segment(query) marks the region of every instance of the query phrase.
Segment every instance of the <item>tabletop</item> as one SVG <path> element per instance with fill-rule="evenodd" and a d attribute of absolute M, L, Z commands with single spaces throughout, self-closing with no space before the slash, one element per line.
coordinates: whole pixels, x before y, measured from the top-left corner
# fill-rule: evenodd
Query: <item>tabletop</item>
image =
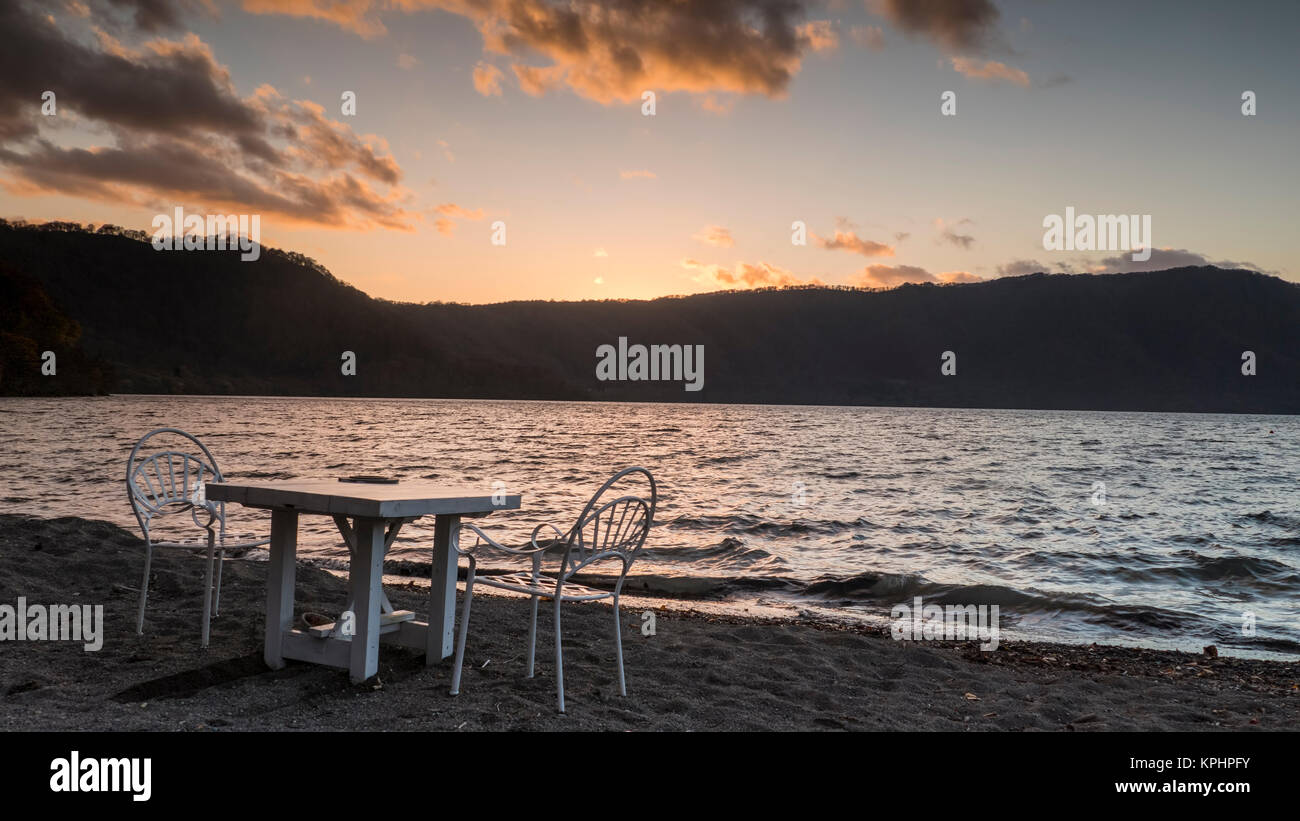
<path fill-rule="evenodd" d="M 449 486 L 426 481 L 403 481 L 393 484 L 343 482 L 336 479 L 297 479 L 267 481 L 206 483 L 205 497 L 212 501 L 237 503 L 252 508 L 292 510 L 302 513 L 380 518 L 398 518 L 431 515 L 465 515 L 519 509 L 522 495 L 496 492 L 479 487 Z"/>

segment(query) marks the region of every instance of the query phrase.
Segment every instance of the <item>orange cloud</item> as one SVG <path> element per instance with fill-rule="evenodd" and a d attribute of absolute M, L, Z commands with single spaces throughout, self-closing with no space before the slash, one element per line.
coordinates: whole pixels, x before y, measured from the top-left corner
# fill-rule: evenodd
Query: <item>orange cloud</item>
<path fill-rule="evenodd" d="M 454 203 L 443 203 L 435 207 L 435 212 L 445 217 L 452 217 L 470 220 L 481 220 L 484 216 L 484 212 L 482 208 L 470 210 Z"/>
<path fill-rule="evenodd" d="M 624 170 L 619 172 L 622 179 L 636 179 L 640 178 L 645 179 L 653 179 L 657 176 L 652 172 L 648 170 Z"/>
<path fill-rule="evenodd" d="M 242 0 L 243 10 L 253 14 L 278 14 L 315 19 L 329 22 L 367 38 L 384 34 L 387 30 L 384 25 L 372 16 L 371 12 L 379 4 L 371 0 Z"/>
<path fill-rule="evenodd" d="M 728 229 L 714 225 L 708 225 L 691 237 L 703 243 L 720 247 L 734 247 L 734 241 Z"/>
<path fill-rule="evenodd" d="M 799 36 L 807 40 L 812 50 L 816 52 L 832 51 L 839 47 L 839 37 L 830 20 L 817 20 L 806 22 L 797 28 Z"/>
<path fill-rule="evenodd" d="M 243 0 L 246 11 L 262 14 L 275 13 L 326 20 L 363 36 L 373 36 L 386 30 L 376 17 L 380 9 L 407 12 L 436 8 L 467 18 L 479 29 L 488 53 L 548 61 L 542 66 L 513 65 L 522 90 L 537 97 L 563 85 L 583 97 L 605 104 L 637 101 L 644 90 L 754 93 L 782 97 L 807 52 L 831 48 L 838 41 L 828 21 L 799 22 L 805 11 L 803 2 L 759 0 L 614 4 L 601 0 L 572 0 L 563 3 L 546 0 L 344 0 Z"/>
<path fill-rule="evenodd" d="M 841 250 L 869 257 L 891 257 L 895 255 L 894 247 L 881 243 L 860 238 L 853 230 L 842 230 L 837 228 L 833 238 L 827 239 L 813 234 L 814 240 L 823 248 L 829 250 Z"/>
<path fill-rule="evenodd" d="M 476 90 L 484 96 L 502 96 L 501 82 L 504 76 L 500 69 L 491 64 L 480 62 L 473 71 L 473 83 Z"/>
<path fill-rule="evenodd" d="M 754 264 L 739 262 L 732 268 L 714 264 L 708 264 L 692 259 L 686 259 L 681 262 L 682 267 L 696 272 L 695 281 L 732 288 L 783 287 L 787 286 L 813 284 L 822 284 L 818 278 L 801 279 L 788 270 L 766 262 Z"/>
<path fill-rule="evenodd" d="M 1025 87 L 1030 86 L 1030 79 L 1026 72 L 997 61 L 983 61 L 962 57 L 951 57 L 951 64 L 958 73 L 971 78 L 997 82 L 1002 81 Z"/>
<path fill-rule="evenodd" d="M 849 279 L 849 284 L 860 287 L 877 288 L 891 288 L 908 283 L 957 283 L 982 281 L 981 277 L 965 271 L 952 271 L 933 274 L 923 268 L 907 265 L 892 266 L 873 263 Z"/>
<path fill-rule="evenodd" d="M 453 235 L 456 226 L 453 219 L 480 220 L 484 218 L 485 213 L 482 208 L 474 209 L 468 209 L 455 203 L 448 202 L 440 204 L 431 209 L 432 213 L 439 215 L 434 224 L 437 231 L 444 235 Z"/>
<path fill-rule="evenodd" d="M 549 91 L 557 87 L 564 81 L 564 69 L 558 66 L 548 67 L 536 67 L 517 64 L 513 64 L 512 68 L 522 90 L 529 95 L 539 97 L 544 95 Z"/>

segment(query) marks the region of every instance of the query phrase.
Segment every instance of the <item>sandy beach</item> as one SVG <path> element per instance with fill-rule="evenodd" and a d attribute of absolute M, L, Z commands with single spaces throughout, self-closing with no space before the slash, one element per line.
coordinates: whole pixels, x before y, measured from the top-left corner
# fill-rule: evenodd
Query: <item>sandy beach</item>
<path fill-rule="evenodd" d="M 527 603 L 522 599 L 476 596 L 461 696 L 448 696 L 450 660 L 426 668 L 422 655 L 384 645 L 377 679 L 352 686 L 345 671 L 294 662 L 274 672 L 261 662 L 265 565 L 254 561 L 227 562 L 220 615 L 206 652 L 197 647 L 203 561 L 182 551 L 157 553 L 145 636 L 133 634 L 142 545 L 137 536 L 106 522 L 0 515 L 0 603 L 103 604 L 105 623 L 102 650 L 87 653 L 79 642 L 7 641 L 0 644 L 0 729 L 13 730 L 996 730 L 1099 731 L 1132 730 L 1300 730 L 1300 678 L 1295 664 L 1126 648 L 1007 642 L 990 654 L 967 644 L 897 642 L 878 629 L 839 624 L 728 617 L 664 608 L 656 611 L 656 635 L 641 635 L 641 611 L 624 613 L 629 696 L 618 697 L 606 605 L 565 605 L 567 716 L 555 713 L 548 614 L 544 607 L 539 629 L 537 677 L 524 679 Z M 345 604 L 344 581 L 316 567 L 299 567 L 297 612 L 336 612 Z M 394 606 L 424 612 L 428 594 L 414 583 L 386 587 Z"/>

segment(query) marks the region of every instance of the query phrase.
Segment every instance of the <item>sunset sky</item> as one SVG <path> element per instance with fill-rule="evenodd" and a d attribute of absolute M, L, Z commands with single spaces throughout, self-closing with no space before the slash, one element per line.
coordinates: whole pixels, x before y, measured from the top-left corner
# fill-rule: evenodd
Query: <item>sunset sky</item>
<path fill-rule="evenodd" d="M 313 256 L 342 279 L 377 297 L 417 301 L 628 298 L 802 282 L 886 286 L 908 281 L 965 281 L 1040 270 L 1098 272 L 1212 263 L 1251 267 L 1300 281 L 1297 241 L 1300 4 L 1292 2 L 1071 2 L 991 0 L 677 0 L 570 0 L 0 0 L 0 217 L 108 223 L 149 231 L 153 216 L 180 207 L 197 212 L 261 214 L 263 243 Z M 1155 252 L 1144 264 L 1116 252 L 1044 251 L 1042 220 L 1069 207 L 1090 214 L 1151 214 Z M 957 116 L 941 116 L 941 93 L 956 92 Z M 807 246 L 790 243 L 795 219 L 809 227 Z M 1244 90 L 1257 94 L 1258 115 L 1241 115 Z M 340 112 L 343 91 L 356 93 L 356 117 Z M 657 94 L 655 116 L 642 115 L 642 91 Z M 489 242 L 496 220 L 506 222 L 506 245 Z M 57 114 L 40 112 L 46 90 L 56 92 Z"/>

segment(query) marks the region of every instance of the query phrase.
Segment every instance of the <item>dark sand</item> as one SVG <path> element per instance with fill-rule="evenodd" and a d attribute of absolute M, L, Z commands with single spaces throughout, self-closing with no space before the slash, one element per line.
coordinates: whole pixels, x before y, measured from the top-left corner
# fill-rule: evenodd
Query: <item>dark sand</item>
<path fill-rule="evenodd" d="M 657 611 L 657 636 L 642 636 L 639 611 L 623 613 L 629 697 L 617 696 L 609 608 L 601 605 L 565 605 L 567 716 L 555 713 L 550 615 L 544 605 L 539 626 L 537 678 L 524 679 L 527 601 L 476 595 L 461 696 L 448 696 L 450 660 L 427 668 L 420 654 L 382 645 L 378 678 L 354 687 L 344 671 L 300 663 L 272 673 L 261 662 L 266 564 L 240 560 L 227 563 L 221 617 L 214 620 L 211 647 L 198 650 L 203 561 L 183 551 L 157 552 L 145 637 L 134 635 L 136 592 L 144 554 L 140 539 L 111 524 L 78 520 L 0 516 L 0 603 L 88 603 L 105 605 L 105 647 L 91 654 L 74 642 L 0 642 L 0 730 L 564 730 L 1249 730 L 1300 729 L 1299 669 L 1292 663 L 1197 656 L 1161 651 L 1008 642 L 990 654 L 966 645 L 897 642 L 875 629 L 836 625 L 723 618 L 668 609 Z M 336 612 L 345 604 L 344 581 L 317 568 L 299 567 L 297 611 Z M 387 587 L 394 606 L 425 613 L 428 593 L 413 585 Z"/>

